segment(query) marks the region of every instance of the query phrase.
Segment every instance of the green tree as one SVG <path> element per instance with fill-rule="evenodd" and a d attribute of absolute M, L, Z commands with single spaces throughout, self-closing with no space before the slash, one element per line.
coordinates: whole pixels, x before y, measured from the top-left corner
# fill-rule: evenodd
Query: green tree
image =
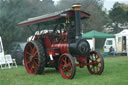
<path fill-rule="evenodd" d="M 54 3 L 52 0 L 42 0 L 44 1 L 36 0 L 0 0 L 0 37 L 1 35 L 3 40 L 4 46 L 4 48 L 7 49 L 9 44 L 16 41 L 26 41 L 26 40 L 31 34 L 30 29 L 28 27 L 25 29 L 23 29 L 23 27 L 18 26 L 18 23 L 23 20 L 25 20 L 31 17 L 34 17 L 44 14 L 51 12 L 53 12 L 55 10 Z M 30 27 L 35 27 L 33 26 L 32 26 Z"/>
<path fill-rule="evenodd" d="M 123 4 L 116 2 L 113 7 L 111 11 L 110 9 L 109 16 L 111 20 L 110 24 L 112 24 L 110 25 L 114 28 L 114 32 L 117 33 L 121 31 L 122 29 L 121 30 L 122 26 L 125 26 L 128 22 L 128 16 L 127 18 L 128 14 L 128 5 L 127 4 Z"/>

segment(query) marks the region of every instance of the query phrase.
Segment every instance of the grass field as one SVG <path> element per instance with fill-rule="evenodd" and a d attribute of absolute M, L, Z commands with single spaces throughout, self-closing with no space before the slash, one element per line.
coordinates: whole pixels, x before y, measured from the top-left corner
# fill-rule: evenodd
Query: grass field
<path fill-rule="evenodd" d="M 128 85 L 128 57 L 125 56 L 121 57 L 114 56 L 110 57 L 106 57 L 104 58 L 105 62 L 105 68 L 103 74 L 99 76 L 100 75 L 91 75 L 88 71 L 86 67 L 81 69 L 78 66 L 77 69 L 76 74 L 74 78 L 75 79 L 70 80 L 66 80 L 62 78 L 59 72 L 56 72 L 56 70 L 52 68 L 53 69 L 45 69 L 45 74 L 39 75 L 30 75 L 28 74 L 23 66 L 20 66 L 17 68 L 2 70 L 0 68 L 0 85 Z"/>

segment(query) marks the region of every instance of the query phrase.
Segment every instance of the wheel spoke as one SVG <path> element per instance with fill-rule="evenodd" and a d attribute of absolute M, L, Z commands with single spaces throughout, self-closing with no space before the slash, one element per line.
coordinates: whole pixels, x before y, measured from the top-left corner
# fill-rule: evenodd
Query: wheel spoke
<path fill-rule="evenodd" d="M 64 72 L 67 71 L 67 68 L 64 68 L 63 70 Z"/>
<path fill-rule="evenodd" d="M 33 62 L 34 66 L 38 67 L 38 61 L 37 63 L 34 59 Z"/>
<path fill-rule="evenodd" d="M 27 64 L 30 64 L 31 62 L 32 61 L 28 61 Z"/>
<path fill-rule="evenodd" d="M 30 62 L 28 65 L 30 70 L 32 67 L 32 63 Z"/>
<path fill-rule="evenodd" d="M 37 61 L 40 60 L 36 57 L 34 57 L 35 62 L 37 59 Z"/>
<path fill-rule="evenodd" d="M 31 56 L 31 52 L 30 54 L 27 50 L 26 53 L 27 54 L 30 56 Z"/>
<path fill-rule="evenodd" d="M 28 47 L 31 49 L 29 50 L 32 50 L 31 43 Z"/>
<path fill-rule="evenodd" d="M 65 60 L 65 58 L 62 62 L 65 64 L 66 63 Z"/>
<path fill-rule="evenodd" d="M 99 59 L 99 56 L 97 56 L 96 61 Z"/>
<path fill-rule="evenodd" d="M 89 62 L 88 65 L 93 65 L 93 62 Z"/>
<path fill-rule="evenodd" d="M 34 72 L 33 66 L 30 68 L 31 72 Z"/>
<path fill-rule="evenodd" d="M 38 67 L 38 64 L 34 61 L 33 60 L 33 65 L 35 69 L 36 71 Z"/>
<path fill-rule="evenodd" d="M 68 69 L 68 73 L 72 74 L 71 73 L 73 72 L 69 70 Z"/>
<path fill-rule="evenodd" d="M 38 53 L 37 50 L 34 54 L 35 57 Z"/>
<path fill-rule="evenodd" d="M 67 58 L 65 57 L 64 63 L 67 64 Z"/>
<path fill-rule="evenodd" d="M 36 49 L 34 46 L 31 51 L 32 56 L 34 56 Z"/>
<path fill-rule="evenodd" d="M 34 53 L 37 51 L 35 45 L 32 51 Z"/>

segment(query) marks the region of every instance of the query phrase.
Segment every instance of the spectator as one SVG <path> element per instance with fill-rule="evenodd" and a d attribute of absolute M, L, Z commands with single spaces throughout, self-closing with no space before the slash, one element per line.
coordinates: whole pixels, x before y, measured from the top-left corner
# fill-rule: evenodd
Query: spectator
<path fill-rule="evenodd" d="M 109 50 L 109 53 L 114 56 L 116 55 L 116 52 L 112 46 L 111 46 Z"/>

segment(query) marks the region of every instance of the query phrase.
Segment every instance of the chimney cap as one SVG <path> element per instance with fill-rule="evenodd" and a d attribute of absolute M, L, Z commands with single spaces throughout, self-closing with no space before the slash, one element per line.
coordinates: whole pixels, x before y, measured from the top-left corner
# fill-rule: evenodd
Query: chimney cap
<path fill-rule="evenodd" d="M 75 10 L 80 10 L 81 5 L 79 4 L 81 3 L 76 3 L 72 5 L 72 8 Z"/>

